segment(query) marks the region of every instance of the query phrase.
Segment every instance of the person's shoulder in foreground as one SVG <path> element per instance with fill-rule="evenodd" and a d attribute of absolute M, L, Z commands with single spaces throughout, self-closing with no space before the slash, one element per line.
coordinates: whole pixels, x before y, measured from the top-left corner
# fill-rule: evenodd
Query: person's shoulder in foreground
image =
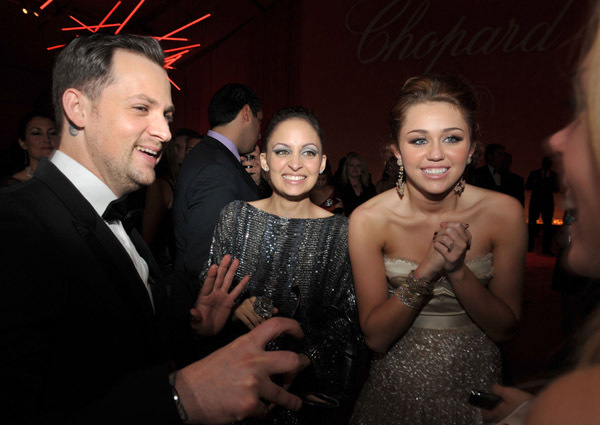
<path fill-rule="evenodd" d="M 555 381 L 536 398 L 526 424 L 531 425 L 587 425 L 600 424 L 600 365 L 594 365 L 575 370 Z"/>

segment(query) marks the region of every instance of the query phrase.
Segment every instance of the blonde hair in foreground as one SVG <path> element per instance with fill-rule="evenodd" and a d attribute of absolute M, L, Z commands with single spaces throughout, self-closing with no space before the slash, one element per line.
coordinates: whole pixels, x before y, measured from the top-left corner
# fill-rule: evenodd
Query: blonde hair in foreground
<path fill-rule="evenodd" d="M 588 87 L 581 95 L 583 99 L 583 104 L 587 110 L 586 116 L 589 133 L 589 140 L 595 159 L 596 166 L 600 168 L 600 1 L 596 1 L 594 16 L 590 25 L 589 49 L 580 66 L 587 64 Z M 600 306 L 598 306 L 579 334 L 578 339 L 581 343 L 579 353 L 579 365 L 583 366 L 596 364 L 600 363 Z"/>
<path fill-rule="evenodd" d="M 588 90 L 583 94 L 585 103 L 584 104 L 587 109 L 587 123 L 589 131 L 591 147 L 594 153 L 596 165 L 600 167 L 600 1 L 596 3 L 594 19 L 592 21 L 593 32 L 590 39 L 591 43 L 589 51 L 587 55 L 588 75 Z"/>

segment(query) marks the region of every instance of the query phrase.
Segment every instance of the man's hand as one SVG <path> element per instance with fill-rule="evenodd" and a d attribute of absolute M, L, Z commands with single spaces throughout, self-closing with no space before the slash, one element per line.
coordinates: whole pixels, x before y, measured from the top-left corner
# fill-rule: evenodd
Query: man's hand
<path fill-rule="evenodd" d="M 246 155 L 241 155 L 242 164 L 246 170 L 251 176 L 257 186 L 261 184 L 261 173 L 260 160 L 259 158 L 260 154 L 260 150 L 257 144 L 253 151 Z M 252 159 L 248 159 L 249 156 Z"/>
<path fill-rule="evenodd" d="M 180 412 L 182 417 L 187 417 L 187 423 L 216 424 L 224 424 L 251 416 L 265 417 L 268 412 L 268 406 L 272 403 L 291 410 L 300 410 L 301 400 L 274 383 L 269 377 L 275 375 L 284 374 L 297 370 L 302 366 L 299 354 L 287 351 L 265 351 L 265 345 L 270 341 L 285 333 L 300 339 L 303 335 L 300 325 L 294 320 L 285 318 L 272 318 L 236 340 L 201 360 L 171 375 L 171 382 L 175 387 L 179 396 L 182 408 Z"/>
<path fill-rule="evenodd" d="M 228 292 L 239 264 L 239 260 L 234 260 L 231 263 L 231 255 L 225 255 L 218 266 L 214 263 L 209 269 L 207 275 L 197 299 L 195 307 L 190 310 L 192 327 L 196 334 L 202 336 L 209 336 L 217 334 L 223 327 L 227 321 L 230 315 L 236 299 L 249 280 L 249 276 L 244 277 L 231 292 Z"/>

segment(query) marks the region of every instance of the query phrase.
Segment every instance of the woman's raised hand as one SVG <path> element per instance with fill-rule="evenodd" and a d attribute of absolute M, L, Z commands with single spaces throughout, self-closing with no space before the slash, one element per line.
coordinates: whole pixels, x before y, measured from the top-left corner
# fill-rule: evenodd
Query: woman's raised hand
<path fill-rule="evenodd" d="M 231 261 L 231 255 L 225 255 L 218 266 L 214 263 L 209 269 L 207 275 L 197 299 L 195 307 L 190 310 L 192 327 L 196 333 L 201 336 L 209 336 L 214 335 L 220 331 L 227 321 L 230 315 L 236 299 L 249 280 L 249 276 L 246 276 L 229 292 L 236 271 L 239 265 L 239 260 L 235 260 Z"/>

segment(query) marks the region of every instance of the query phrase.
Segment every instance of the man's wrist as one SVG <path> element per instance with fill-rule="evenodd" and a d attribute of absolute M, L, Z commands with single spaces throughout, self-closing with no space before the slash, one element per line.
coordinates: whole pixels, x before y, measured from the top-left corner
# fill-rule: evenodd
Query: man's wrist
<path fill-rule="evenodd" d="M 186 424 L 189 418 L 181 400 L 179 393 L 176 387 L 177 371 L 169 374 L 169 382 L 171 389 L 173 400 L 175 404 L 180 418 Z"/>

